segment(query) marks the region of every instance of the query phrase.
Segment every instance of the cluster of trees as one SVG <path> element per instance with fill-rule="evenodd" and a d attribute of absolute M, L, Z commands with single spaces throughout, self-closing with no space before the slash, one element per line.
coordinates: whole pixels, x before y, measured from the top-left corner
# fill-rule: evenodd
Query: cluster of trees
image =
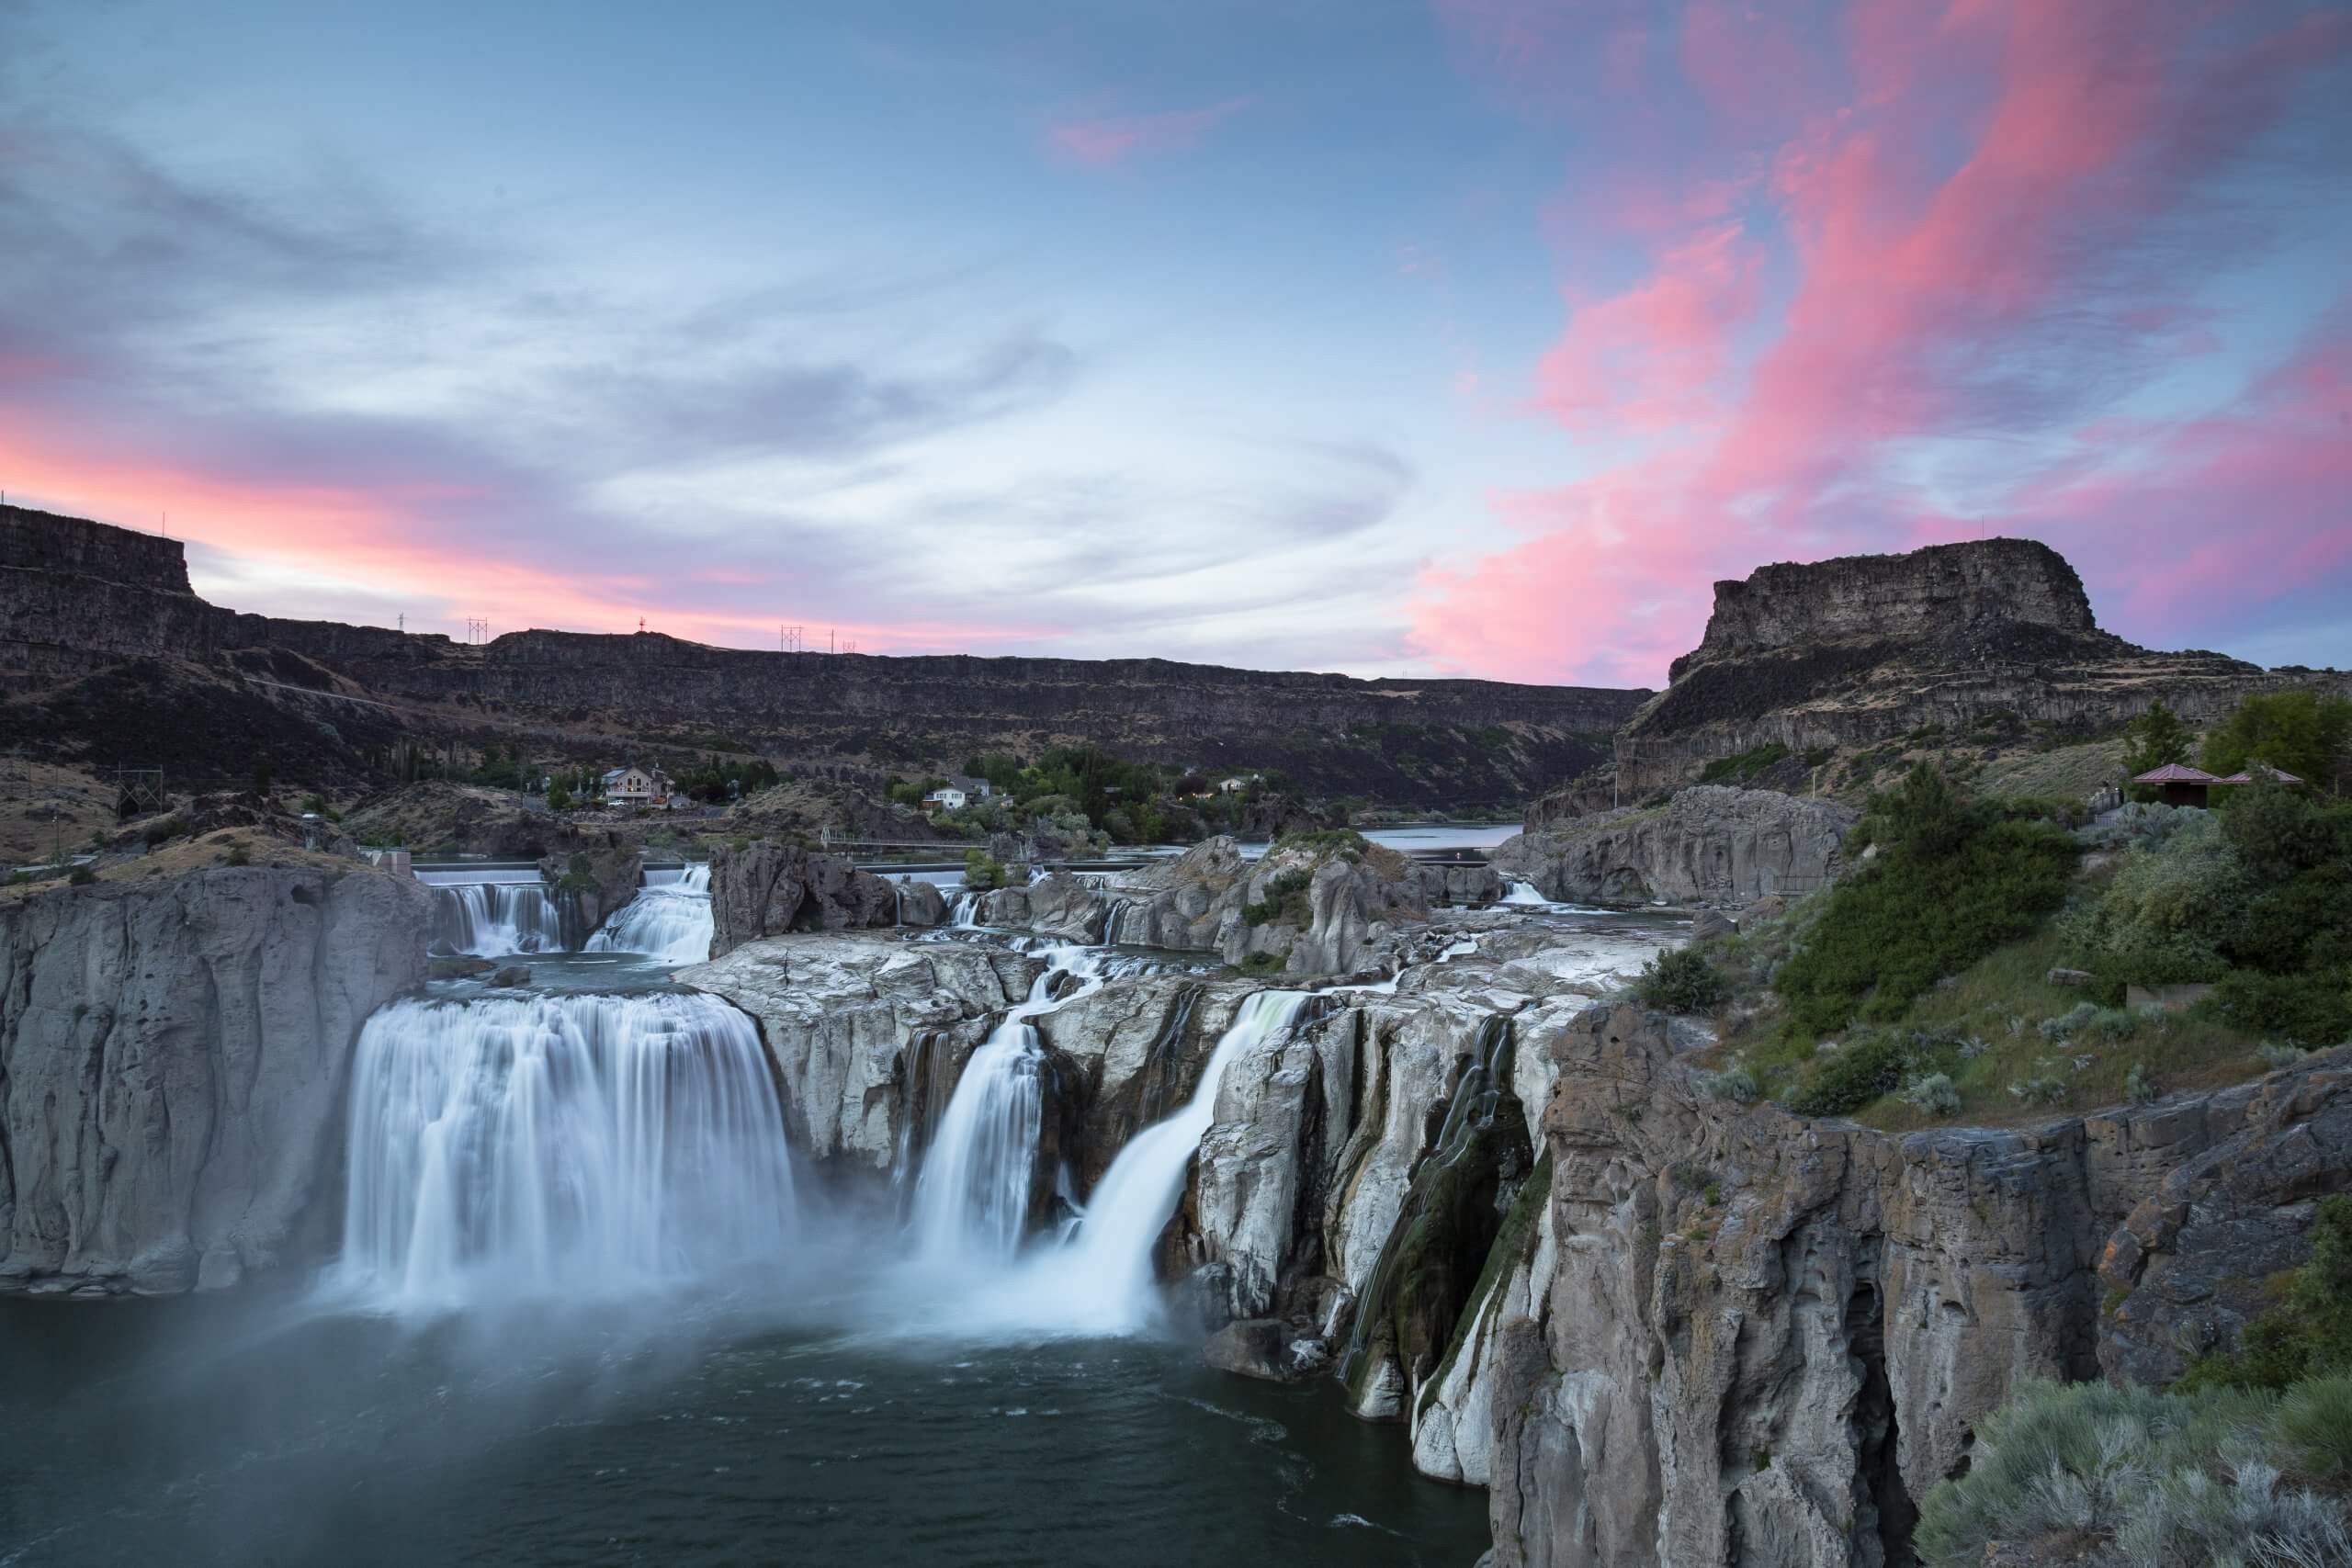
<path fill-rule="evenodd" d="M 2299 689 L 2250 694 L 2199 741 L 2191 728 L 2167 705 L 2158 702 L 2126 726 L 2125 771 L 2131 777 L 2169 763 L 2193 764 L 2223 778 L 2260 764 L 2288 773 L 2317 787 L 2339 794 L 2352 782 L 2352 699 Z"/>
<path fill-rule="evenodd" d="M 981 831 L 1008 831 L 1038 825 L 1066 833 L 1100 833 L 1114 842 L 1125 844 L 1184 841 L 1238 828 L 1250 807 L 1263 798 L 1291 794 L 1290 783 L 1277 771 L 1253 774 L 1247 789 L 1225 795 L 1206 776 L 1155 763 L 1128 761 L 1091 746 L 1052 747 L 1031 761 L 1007 752 L 978 753 L 965 759 L 963 773 L 988 782 L 992 792 L 948 818 Z M 893 780 L 888 792 L 892 801 L 911 807 L 947 780 L 933 777 Z"/>

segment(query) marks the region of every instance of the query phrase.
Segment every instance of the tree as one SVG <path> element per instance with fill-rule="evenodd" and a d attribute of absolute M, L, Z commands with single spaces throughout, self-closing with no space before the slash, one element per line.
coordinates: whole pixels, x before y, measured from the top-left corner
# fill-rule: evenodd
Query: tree
<path fill-rule="evenodd" d="M 255 795 L 266 797 L 271 791 L 273 776 L 270 763 L 265 756 L 254 759 L 252 774 L 252 791 Z"/>
<path fill-rule="evenodd" d="M 2192 736 L 2188 727 L 2169 706 L 2159 700 L 2125 726 L 2126 745 L 2124 766 L 2127 776 L 2135 776 L 2170 763 L 2186 763 L 2190 754 Z"/>
<path fill-rule="evenodd" d="M 558 778 L 552 782 L 548 792 L 548 804 L 552 810 L 560 812 L 570 810 L 573 804 L 572 795 L 561 779 Z"/>
<path fill-rule="evenodd" d="M 2321 695 L 2306 689 L 2250 694 L 2205 738 L 2203 768 L 2218 776 L 2227 776 L 2259 763 L 2288 772 L 2313 784 L 2341 789 L 2352 772 L 2352 697 Z"/>

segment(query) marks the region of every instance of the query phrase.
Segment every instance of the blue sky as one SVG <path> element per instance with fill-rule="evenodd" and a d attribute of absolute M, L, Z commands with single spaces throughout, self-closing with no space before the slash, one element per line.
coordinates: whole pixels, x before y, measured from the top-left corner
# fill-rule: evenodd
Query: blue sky
<path fill-rule="evenodd" d="M 14 497 L 187 536 L 201 590 L 237 607 L 461 631 L 465 616 L 773 647 L 784 622 L 884 651 L 1149 655 L 1266 666 L 1654 683 L 1703 623 L 1709 581 L 1766 562 L 2002 531 L 2045 536 L 2077 559 L 2108 625 L 2147 641 L 2346 664 L 2352 559 L 2331 432 L 2345 412 L 2346 198 L 2330 161 L 2347 85 L 2341 7 L 2256 5 L 2222 28 L 2188 7 L 2085 5 L 2077 29 L 1980 1 L 1897 27 L 1864 6 L 1408 5 L 175 5 L 0 0 L 0 484 Z M 2211 517 L 2275 513 L 2247 559 L 2300 561 L 2292 575 L 2211 563 Z"/>

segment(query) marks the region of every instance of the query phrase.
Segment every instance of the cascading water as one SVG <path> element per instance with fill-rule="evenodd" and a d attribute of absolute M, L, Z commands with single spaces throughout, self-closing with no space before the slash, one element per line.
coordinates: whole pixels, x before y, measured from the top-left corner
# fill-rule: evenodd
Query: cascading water
<path fill-rule="evenodd" d="M 435 908 L 431 951 L 436 953 L 494 957 L 516 953 L 556 952 L 563 949 L 560 913 L 541 882 L 467 882 L 433 885 Z"/>
<path fill-rule="evenodd" d="M 957 894 L 953 907 L 952 925 L 959 929 L 977 929 L 980 923 L 978 918 L 983 897 L 979 892 L 965 891 Z"/>
<path fill-rule="evenodd" d="M 371 1017 L 361 1032 L 351 1095 L 344 1254 L 331 1279 L 345 1291 L 379 1305 L 446 1307 L 488 1299 L 623 1292 L 701 1279 L 733 1267 L 782 1261 L 797 1227 L 781 1103 L 752 1021 L 719 998 L 692 994 L 650 995 L 497 997 L 463 1002 L 397 1000 Z"/>
<path fill-rule="evenodd" d="M 1187 1168 L 1213 1120 L 1217 1092 L 1226 1067 L 1237 1055 L 1289 1032 L 1312 997 L 1306 992 L 1266 991 L 1248 997 L 1215 1048 L 1192 1097 L 1175 1114 L 1141 1131 L 1123 1147 L 1102 1178 L 1067 1244 L 1033 1256 L 1017 1272 L 957 1308 L 965 1325 L 1102 1335 L 1132 1334 L 1151 1325 L 1159 1313 L 1159 1292 L 1154 1280 L 1153 1249 L 1180 1201 Z"/>
<path fill-rule="evenodd" d="M 640 890 L 616 911 L 589 939 L 583 951 L 643 953 L 667 964 L 704 963 L 709 956 L 714 930 L 707 863 L 670 869 L 648 869 Z"/>
<path fill-rule="evenodd" d="M 1545 907 L 1549 902 L 1531 882 L 1519 880 L 1513 882 L 1505 897 L 1499 901 L 1505 905 L 1519 906 Z"/>
<path fill-rule="evenodd" d="M 1026 1230 L 1042 1126 L 1045 1052 L 1032 1020 L 1101 985 L 1101 954 L 1085 948 L 1057 948 L 1023 1001 L 1010 1010 L 967 1062 L 923 1157 L 913 1197 L 913 1232 L 917 1257 L 932 1266 L 1007 1260 L 1019 1250 Z M 1082 983 L 1069 989 L 1071 976 Z"/>

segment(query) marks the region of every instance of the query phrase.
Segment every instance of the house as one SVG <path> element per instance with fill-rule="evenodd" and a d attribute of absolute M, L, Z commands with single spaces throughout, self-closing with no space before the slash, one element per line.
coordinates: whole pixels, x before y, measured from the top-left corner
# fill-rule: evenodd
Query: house
<path fill-rule="evenodd" d="M 969 798 L 966 791 L 950 785 L 933 790 L 922 797 L 922 806 L 926 812 L 938 811 L 954 811 L 963 809 Z"/>
<path fill-rule="evenodd" d="M 2132 778 L 2131 784 L 2158 788 L 2160 803 L 2170 806 L 2205 807 L 2208 804 L 2211 786 L 2226 782 L 2200 770 L 2177 763 L 2167 763 Z"/>
<path fill-rule="evenodd" d="M 650 806 L 665 803 L 671 792 L 673 781 L 659 768 L 647 769 L 632 765 L 607 771 L 601 778 L 602 794 L 610 804 L 624 806 Z"/>
<path fill-rule="evenodd" d="M 993 785 L 985 779 L 963 775 L 952 775 L 947 778 L 944 787 L 960 791 L 970 800 L 983 800 L 990 797 L 993 792 Z"/>
<path fill-rule="evenodd" d="M 1246 777 L 1239 776 L 1228 777 L 1219 782 L 1216 788 L 1220 794 L 1240 794 L 1260 781 L 1260 775 L 1253 774 Z"/>

